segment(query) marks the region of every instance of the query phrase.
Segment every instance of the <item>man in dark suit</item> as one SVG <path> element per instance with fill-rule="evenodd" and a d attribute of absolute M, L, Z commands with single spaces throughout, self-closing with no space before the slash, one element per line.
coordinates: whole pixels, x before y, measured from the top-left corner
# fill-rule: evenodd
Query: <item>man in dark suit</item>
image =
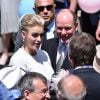
<path fill-rule="evenodd" d="M 96 42 L 95 40 L 90 34 L 86 33 L 83 32 L 82 34 L 74 35 L 72 36 L 70 41 L 69 44 L 69 53 L 68 51 L 69 55 L 68 53 L 69 57 L 69 60 L 74 69 L 73 74 L 77 75 L 78 76 L 83 80 L 87 87 L 87 94 L 85 100 L 100 100 L 100 74 L 96 72 L 93 68 L 93 60 L 96 53 Z"/>
<path fill-rule="evenodd" d="M 75 15 L 71 10 L 67 9 L 63 9 L 57 14 L 56 19 L 56 33 L 58 38 L 50 39 L 44 42 L 41 48 L 48 52 L 49 55 L 51 60 L 52 66 L 55 72 L 60 70 L 60 68 L 69 69 L 71 68 L 68 61 L 67 48 L 68 50 L 68 43 L 71 36 L 72 38 L 72 36 L 76 31 L 77 24 L 76 23 L 76 17 Z M 59 60 L 62 53 L 63 53 L 63 58 L 61 58 L 61 60 Z M 64 49 L 62 50 L 59 49 L 63 49 L 61 48 L 65 48 L 65 51 Z M 58 64 L 58 62 L 61 62 L 61 63 Z M 60 61 L 62 60 L 62 62 Z"/>

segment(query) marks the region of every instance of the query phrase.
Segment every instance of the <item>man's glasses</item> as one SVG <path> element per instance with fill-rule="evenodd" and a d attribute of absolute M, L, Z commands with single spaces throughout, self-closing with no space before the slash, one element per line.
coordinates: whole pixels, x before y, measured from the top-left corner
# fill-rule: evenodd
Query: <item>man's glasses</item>
<path fill-rule="evenodd" d="M 38 11 L 40 11 L 40 12 L 44 10 L 45 7 L 48 11 L 52 10 L 53 6 L 54 5 L 48 5 L 46 6 L 41 6 L 37 7 Z"/>
<path fill-rule="evenodd" d="M 37 90 L 31 91 L 38 94 L 45 95 L 50 91 L 46 88 L 47 89 Z"/>

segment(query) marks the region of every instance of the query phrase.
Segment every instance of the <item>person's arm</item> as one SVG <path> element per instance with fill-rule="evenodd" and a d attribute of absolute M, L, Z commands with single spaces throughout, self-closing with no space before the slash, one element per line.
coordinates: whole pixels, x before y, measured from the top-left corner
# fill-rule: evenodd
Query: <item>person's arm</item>
<path fill-rule="evenodd" d="M 100 40 L 100 16 L 99 14 L 99 19 L 97 28 L 96 33 L 96 38 L 99 42 Z"/>
<path fill-rule="evenodd" d="M 69 0 L 70 4 L 69 9 L 71 9 L 74 13 L 76 10 L 77 4 L 77 0 Z"/>

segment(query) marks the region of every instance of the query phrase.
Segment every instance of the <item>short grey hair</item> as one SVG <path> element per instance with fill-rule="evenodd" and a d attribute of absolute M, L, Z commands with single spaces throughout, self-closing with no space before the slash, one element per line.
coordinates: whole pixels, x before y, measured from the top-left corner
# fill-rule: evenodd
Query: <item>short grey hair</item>
<path fill-rule="evenodd" d="M 17 87 L 17 88 L 21 93 L 20 99 L 21 98 L 25 97 L 24 96 L 24 94 L 23 94 L 25 90 L 30 90 L 28 91 L 33 92 L 35 90 L 35 86 L 33 84 L 34 81 L 38 79 L 40 79 L 47 87 L 47 80 L 42 74 L 35 72 L 26 72 L 28 73 L 24 74 L 24 76 L 22 76 L 18 83 L 16 87 Z"/>

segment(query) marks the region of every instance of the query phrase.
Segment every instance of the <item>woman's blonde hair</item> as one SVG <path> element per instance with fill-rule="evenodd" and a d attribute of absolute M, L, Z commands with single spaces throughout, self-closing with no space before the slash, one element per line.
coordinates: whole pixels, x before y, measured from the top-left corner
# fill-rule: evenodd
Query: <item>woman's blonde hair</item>
<path fill-rule="evenodd" d="M 19 29 L 21 32 L 24 31 L 28 31 L 28 29 L 29 27 L 38 26 L 44 27 L 44 19 L 38 15 L 34 14 L 27 14 L 23 15 L 20 19 L 19 24 Z"/>

